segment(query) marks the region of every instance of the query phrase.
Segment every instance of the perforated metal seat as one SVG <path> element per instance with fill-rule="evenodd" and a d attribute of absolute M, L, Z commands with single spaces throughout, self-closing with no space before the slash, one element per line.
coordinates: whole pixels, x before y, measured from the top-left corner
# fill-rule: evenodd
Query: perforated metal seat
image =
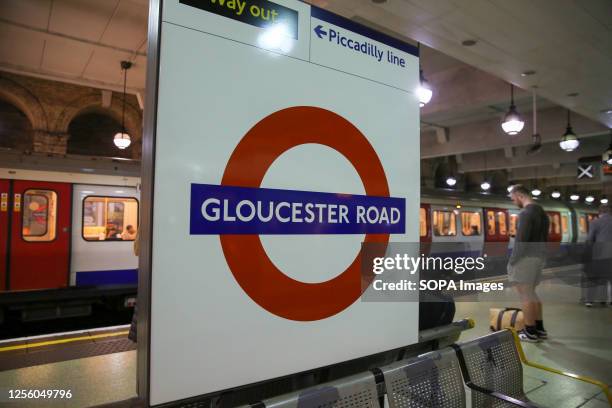
<path fill-rule="evenodd" d="M 459 363 L 453 349 L 447 348 L 442 350 L 425 354 L 413 359 L 404 360 L 382 368 L 390 408 L 418 408 L 422 407 L 459 408 L 465 407 L 465 391 Z"/>
<path fill-rule="evenodd" d="M 465 343 L 457 344 L 463 355 L 469 378 L 474 384 L 485 389 L 495 391 L 521 401 L 530 403 L 525 394 L 523 387 L 523 371 L 521 361 L 515 346 L 512 333 L 506 329 Z M 484 407 L 490 408 L 505 407 L 514 407 L 514 405 L 480 392 L 472 392 L 472 406 L 477 408 Z"/>
<path fill-rule="evenodd" d="M 268 408 L 380 408 L 378 400 L 378 396 L 375 378 L 371 372 L 366 372 L 338 380 L 284 395 L 264 400 L 263 403 Z"/>

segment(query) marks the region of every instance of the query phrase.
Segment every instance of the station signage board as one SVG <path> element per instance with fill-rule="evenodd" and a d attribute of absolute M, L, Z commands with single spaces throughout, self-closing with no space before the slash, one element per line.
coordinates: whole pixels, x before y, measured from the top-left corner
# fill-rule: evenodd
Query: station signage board
<path fill-rule="evenodd" d="M 159 55 L 155 90 L 147 89 L 156 100 L 151 290 L 149 401 L 154 405 L 220 391 L 330 365 L 418 342 L 418 304 L 413 302 L 361 302 L 360 253 L 362 242 L 418 241 L 420 168 L 419 129 L 419 104 L 414 92 L 418 84 L 419 63 L 416 48 L 331 13 L 296 0 L 164 0 L 160 8 Z"/>

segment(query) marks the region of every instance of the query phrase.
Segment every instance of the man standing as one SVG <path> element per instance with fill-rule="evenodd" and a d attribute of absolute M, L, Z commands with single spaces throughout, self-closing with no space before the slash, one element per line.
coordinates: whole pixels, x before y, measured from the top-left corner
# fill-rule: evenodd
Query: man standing
<path fill-rule="evenodd" d="M 594 302 L 600 302 L 605 305 L 608 301 L 608 285 L 611 280 L 612 276 L 612 216 L 610 206 L 607 203 L 599 208 L 599 217 L 591 222 L 587 241 L 589 248 L 591 257 L 591 261 L 588 267 L 588 284 L 585 305 L 590 308 Z"/>
<path fill-rule="evenodd" d="M 515 288 L 519 295 L 524 316 L 525 328 L 518 333 L 519 337 L 522 341 L 535 342 L 548 337 L 543 324 L 543 314 L 541 302 L 535 291 L 536 287 L 539 283 L 546 256 L 546 243 L 548 239 L 549 220 L 547 215 L 540 205 L 534 202 L 529 191 L 523 185 L 515 185 L 512 189 L 510 195 L 513 202 L 522 210 L 519 215 L 517 229 L 513 251 L 508 264 L 508 273 L 509 281 Z"/>

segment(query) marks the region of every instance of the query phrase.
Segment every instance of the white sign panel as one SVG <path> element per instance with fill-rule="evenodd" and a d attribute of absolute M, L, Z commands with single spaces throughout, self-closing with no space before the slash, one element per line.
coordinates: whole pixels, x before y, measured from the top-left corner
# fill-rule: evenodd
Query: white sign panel
<path fill-rule="evenodd" d="M 360 246 L 363 242 L 418 241 L 419 173 L 419 106 L 413 91 L 418 83 L 418 60 L 412 47 L 295 0 L 169 0 L 163 2 L 157 106 L 151 306 L 150 403 L 157 404 L 223 390 L 357 358 L 418 342 L 418 303 L 361 302 Z"/>

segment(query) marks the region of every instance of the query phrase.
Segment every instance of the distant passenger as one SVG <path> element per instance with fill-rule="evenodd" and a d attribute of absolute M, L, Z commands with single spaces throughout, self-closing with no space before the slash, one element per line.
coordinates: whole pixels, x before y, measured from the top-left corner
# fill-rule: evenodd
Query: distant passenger
<path fill-rule="evenodd" d="M 119 235 L 117 230 L 115 226 L 113 225 L 108 225 L 106 229 L 106 234 L 105 239 L 107 240 L 118 239 Z"/>
<path fill-rule="evenodd" d="M 472 236 L 477 235 L 475 236 L 480 235 L 480 233 L 478 225 L 472 225 L 471 228 L 471 234 Z"/>
<path fill-rule="evenodd" d="M 124 231 L 121 235 L 121 239 L 124 240 L 135 240 L 136 236 L 136 229 L 131 225 L 127 225 L 125 230 Z"/>
<path fill-rule="evenodd" d="M 599 209 L 599 218 L 595 219 L 591 222 L 587 241 L 589 245 L 590 261 L 586 267 L 587 282 L 585 306 L 590 307 L 597 301 L 604 305 L 609 302 L 608 293 L 608 285 L 612 283 L 612 212 L 609 204 L 604 204 Z"/>
<path fill-rule="evenodd" d="M 546 255 L 546 243 L 548 239 L 549 219 L 542 207 L 534 202 L 529 191 L 523 185 L 515 185 L 511 191 L 511 200 L 522 210 L 518 217 L 518 223 L 513 251 L 508 264 L 508 274 L 509 282 L 514 285 L 519 295 L 524 316 L 525 328 L 519 332 L 519 338 L 524 341 L 535 342 L 547 338 L 547 333 L 544 328 L 542 304 L 535 290 L 540 281 Z"/>

